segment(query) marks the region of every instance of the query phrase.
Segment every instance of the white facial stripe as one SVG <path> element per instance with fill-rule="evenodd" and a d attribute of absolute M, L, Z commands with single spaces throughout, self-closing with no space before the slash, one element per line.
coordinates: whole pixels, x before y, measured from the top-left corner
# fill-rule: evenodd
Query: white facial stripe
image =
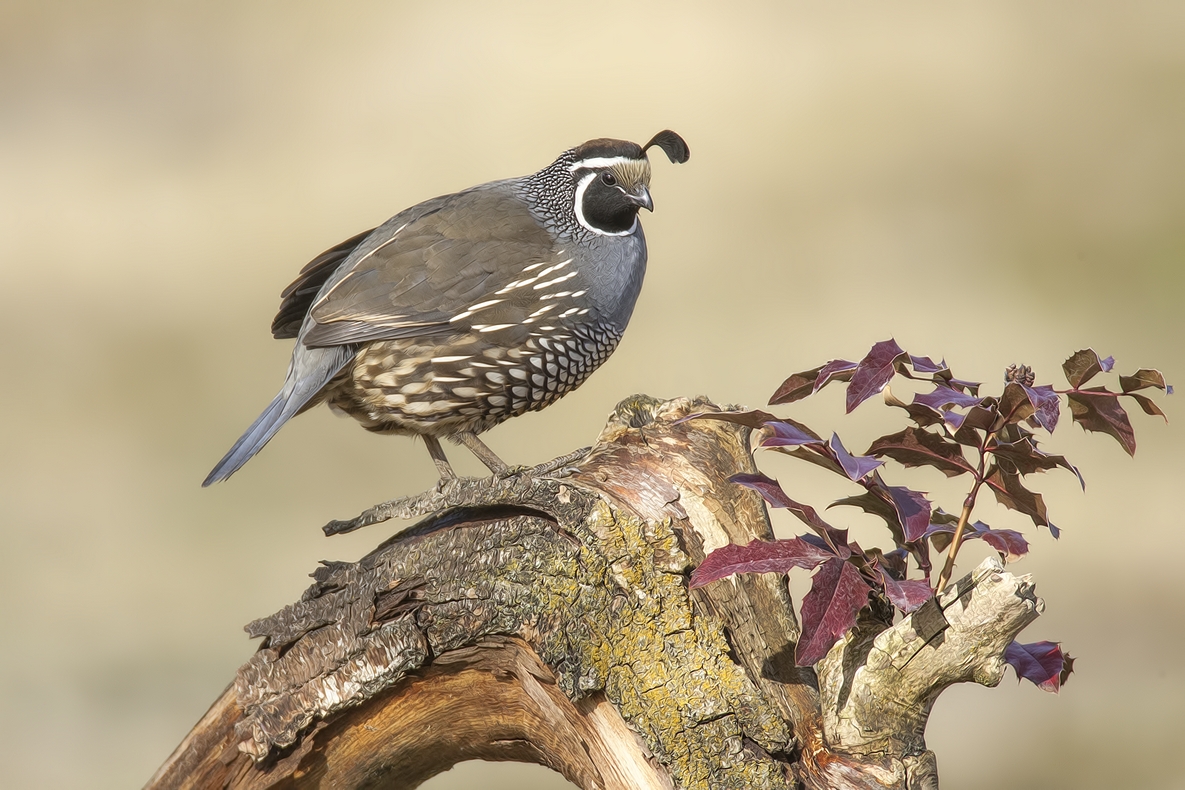
<path fill-rule="evenodd" d="M 637 159 L 632 157 L 619 156 L 615 157 L 594 157 L 578 161 L 569 166 L 570 173 L 582 169 L 597 169 L 610 167 L 628 162 L 638 162 L 647 161 L 644 159 Z"/>
<path fill-rule="evenodd" d="M 588 186 L 597 176 L 596 172 L 585 175 L 577 185 L 575 197 L 574 210 L 579 224 L 588 230 L 603 236 L 624 236 L 632 233 L 637 229 L 638 219 L 636 215 L 633 225 L 629 229 L 619 232 L 609 232 L 596 228 L 586 221 L 583 211 L 583 197 Z"/>
<path fill-rule="evenodd" d="M 576 189 L 574 207 L 575 213 L 580 224 L 587 229 L 600 233 L 586 221 L 583 212 L 583 200 L 585 191 L 591 182 L 597 177 L 596 173 L 589 173 L 582 178 L 578 184 Z"/>

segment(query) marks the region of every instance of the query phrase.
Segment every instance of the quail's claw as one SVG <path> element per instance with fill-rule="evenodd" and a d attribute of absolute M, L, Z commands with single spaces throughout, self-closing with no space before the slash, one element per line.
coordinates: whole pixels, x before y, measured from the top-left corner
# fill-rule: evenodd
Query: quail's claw
<path fill-rule="evenodd" d="M 519 476 L 532 476 L 534 472 L 534 468 L 523 465 L 516 465 L 512 466 L 508 466 L 501 470 L 493 474 L 493 478 L 497 480 L 503 480 Z"/>
<path fill-rule="evenodd" d="M 529 473 L 533 476 L 566 477 L 577 471 L 577 467 L 573 465 L 587 457 L 592 451 L 592 447 L 585 447 L 533 467 Z"/>

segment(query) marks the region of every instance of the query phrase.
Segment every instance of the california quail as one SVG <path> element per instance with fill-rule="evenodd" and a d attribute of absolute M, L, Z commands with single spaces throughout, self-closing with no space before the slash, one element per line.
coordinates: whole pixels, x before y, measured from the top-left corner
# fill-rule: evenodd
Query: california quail
<path fill-rule="evenodd" d="M 642 284 L 648 254 L 637 210 L 651 210 L 649 148 L 657 145 L 672 162 L 686 162 L 690 151 L 681 137 L 668 129 L 645 144 L 597 138 L 566 152 L 534 175 L 489 183 L 423 202 L 319 255 L 285 291 L 271 331 L 276 338 L 297 338 L 285 383 L 279 394 L 208 475 L 203 486 L 226 479 L 258 452 L 287 420 L 321 402 L 360 421 L 369 431 L 421 435 L 442 477 L 453 476 L 438 439 L 445 436 L 466 445 L 496 474 L 507 467 L 476 435 L 522 412 L 541 409 L 580 385 L 612 353 L 626 328 Z"/>

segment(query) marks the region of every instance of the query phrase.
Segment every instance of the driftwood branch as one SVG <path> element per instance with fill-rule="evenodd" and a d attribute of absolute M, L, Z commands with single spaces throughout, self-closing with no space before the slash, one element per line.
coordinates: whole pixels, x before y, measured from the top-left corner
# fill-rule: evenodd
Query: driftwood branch
<path fill-rule="evenodd" d="M 326 531 L 343 531 L 397 516 L 428 516 L 355 563 L 325 563 L 300 601 L 247 626 L 263 645 L 149 783 L 148 788 L 413 786 L 465 759 L 518 760 L 548 765 L 582 788 L 937 788 L 936 761 L 924 744 L 925 723 L 936 695 L 953 682 L 999 683 L 1004 648 L 1041 610 L 1030 583 L 989 561 L 919 611 L 892 626 L 871 619 L 847 635 L 815 669 L 795 667 L 793 653 L 799 630 L 783 576 L 749 573 L 688 593 L 687 574 L 708 552 L 726 544 L 773 537 L 764 506 L 757 494 L 727 481 L 732 474 L 753 470 L 747 430 L 727 422 L 681 419 L 716 407 L 708 402 L 634 397 L 619 405 L 593 448 L 545 468 L 502 479 L 455 480 L 421 497 L 379 505 L 352 522 L 334 522 Z"/>

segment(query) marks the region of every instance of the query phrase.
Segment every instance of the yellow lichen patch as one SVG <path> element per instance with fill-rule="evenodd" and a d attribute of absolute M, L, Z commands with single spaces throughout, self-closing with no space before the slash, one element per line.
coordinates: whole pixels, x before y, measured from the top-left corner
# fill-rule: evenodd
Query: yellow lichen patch
<path fill-rule="evenodd" d="M 679 787 L 691 789 L 787 787 L 780 765 L 772 760 L 739 759 L 742 740 L 746 737 L 771 750 L 782 750 L 790 740 L 789 729 L 739 666 L 728 657 L 729 648 L 718 623 L 693 614 L 684 576 L 670 571 L 687 563 L 669 522 L 647 522 L 611 508 L 602 501 L 595 506 L 583 525 L 590 539 L 579 549 L 576 575 L 561 575 L 552 567 L 541 568 L 547 589 L 536 589 L 550 607 L 560 607 L 566 614 L 567 647 L 584 669 L 584 676 L 599 679 L 608 699 L 645 739 L 650 750 L 668 767 Z"/>

